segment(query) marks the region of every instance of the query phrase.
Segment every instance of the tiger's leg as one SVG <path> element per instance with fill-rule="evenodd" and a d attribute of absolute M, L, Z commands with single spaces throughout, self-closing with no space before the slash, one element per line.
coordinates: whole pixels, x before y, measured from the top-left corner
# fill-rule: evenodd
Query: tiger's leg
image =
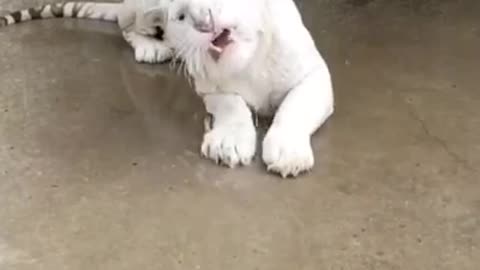
<path fill-rule="evenodd" d="M 273 122 L 264 139 L 263 144 L 263 151 L 262 158 L 269 171 L 278 173 L 284 177 L 291 176 L 296 176 L 301 173 L 310 170 L 314 164 L 314 157 L 311 145 L 311 136 L 330 116 L 333 112 L 334 108 L 333 94 L 330 76 L 327 68 L 323 68 L 316 71 L 311 74 L 299 85 L 290 91 L 280 106 L 274 118 Z"/>
<path fill-rule="evenodd" d="M 137 62 L 154 63 L 162 63 L 167 61 L 171 59 L 173 55 L 172 49 L 168 46 L 166 42 L 155 38 L 152 36 L 143 35 L 138 33 L 134 31 L 124 31 L 123 35 L 125 39 L 133 48 L 135 52 L 135 58 Z"/>
<path fill-rule="evenodd" d="M 256 131 L 250 109 L 245 102 L 239 95 L 226 93 L 222 94 L 211 93 L 203 96 L 203 100 L 207 111 L 211 116 L 210 121 L 206 127 L 201 148 L 202 155 L 219 163 L 232 167 L 239 165 L 248 165 L 254 157 L 256 149 Z"/>

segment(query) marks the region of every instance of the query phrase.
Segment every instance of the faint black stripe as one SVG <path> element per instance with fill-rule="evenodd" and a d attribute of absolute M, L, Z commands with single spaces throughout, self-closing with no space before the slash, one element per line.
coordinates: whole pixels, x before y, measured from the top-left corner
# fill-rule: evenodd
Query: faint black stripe
<path fill-rule="evenodd" d="M 73 3 L 72 16 L 73 18 L 77 18 L 78 16 L 78 14 L 83 7 L 85 5 L 82 3 L 74 3 L 76 2 Z"/>
<path fill-rule="evenodd" d="M 61 4 L 57 4 L 51 5 L 51 10 L 53 15 L 58 18 L 60 17 L 64 17 L 64 4 L 60 3 Z"/>
<path fill-rule="evenodd" d="M 11 15 L 12 17 L 16 23 L 18 23 L 22 21 L 22 18 L 21 11 L 17 11 L 10 13 L 10 17 Z"/>
<path fill-rule="evenodd" d="M 40 19 L 42 18 L 41 13 L 43 9 L 43 7 L 41 8 L 36 9 L 34 8 L 29 8 L 28 11 L 33 21 L 34 20 Z"/>

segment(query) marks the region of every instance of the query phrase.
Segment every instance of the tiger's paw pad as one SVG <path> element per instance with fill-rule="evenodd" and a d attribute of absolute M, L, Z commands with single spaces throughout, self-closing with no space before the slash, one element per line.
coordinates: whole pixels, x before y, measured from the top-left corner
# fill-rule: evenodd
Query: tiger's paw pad
<path fill-rule="evenodd" d="M 262 158 L 267 167 L 268 171 L 279 174 L 285 178 L 291 176 L 296 177 L 300 174 L 308 171 L 312 169 L 314 164 L 314 158 L 313 151 L 310 144 L 310 135 L 298 133 L 273 127 L 268 132 L 263 142 L 263 149 Z"/>
<path fill-rule="evenodd" d="M 236 167 L 238 165 L 249 165 L 255 155 L 256 147 L 256 131 L 252 123 L 246 124 L 228 125 L 216 127 L 205 133 L 201 149 L 202 155 L 205 157 L 232 168 Z"/>

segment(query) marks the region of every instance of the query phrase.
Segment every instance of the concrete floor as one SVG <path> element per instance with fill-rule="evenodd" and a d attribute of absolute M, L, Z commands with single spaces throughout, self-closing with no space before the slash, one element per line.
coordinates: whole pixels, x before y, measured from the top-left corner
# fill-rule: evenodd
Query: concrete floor
<path fill-rule="evenodd" d="M 378 0 L 308 1 L 298 1 L 307 23 L 332 70 L 337 98 L 337 113 L 313 139 L 317 164 L 312 173 L 294 181 L 285 181 L 266 173 L 260 161 L 250 167 L 233 170 L 218 167 L 199 157 L 198 150 L 202 132 L 203 107 L 183 78 L 172 75 L 167 66 L 154 67 L 134 64 L 131 50 L 120 37 L 115 26 L 107 23 L 66 20 L 35 22 L 0 29 L 0 270 L 42 269 L 101 270 L 161 269 L 258 270 L 327 269 L 472 270 L 480 268 L 480 96 L 479 88 L 480 1 L 385 1 Z M 41 1 L 0 0 L 0 8 L 16 8 Z"/>

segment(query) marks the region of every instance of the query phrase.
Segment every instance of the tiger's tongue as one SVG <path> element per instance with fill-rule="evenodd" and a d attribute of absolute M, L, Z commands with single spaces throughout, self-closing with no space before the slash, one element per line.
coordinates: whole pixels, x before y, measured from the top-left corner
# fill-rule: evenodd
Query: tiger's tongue
<path fill-rule="evenodd" d="M 222 31 L 222 33 L 213 40 L 209 49 L 209 53 L 215 61 L 218 61 L 225 48 L 233 41 L 230 38 L 230 31 L 226 29 Z"/>

